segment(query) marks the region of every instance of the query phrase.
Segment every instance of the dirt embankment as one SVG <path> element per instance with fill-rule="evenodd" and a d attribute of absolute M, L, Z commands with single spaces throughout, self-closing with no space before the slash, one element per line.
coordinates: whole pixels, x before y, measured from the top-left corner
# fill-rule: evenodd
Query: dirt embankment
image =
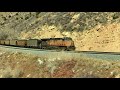
<path fill-rule="evenodd" d="M 71 60 L 66 60 L 68 59 L 61 60 L 60 58 L 56 58 L 50 59 L 42 58 L 34 56 L 28 54 L 25 55 L 21 53 L 12 53 L 8 52 L 0 51 L 0 77 L 3 78 L 119 78 L 120 76 L 120 62 L 118 61 L 110 61 L 104 60 L 104 61 L 88 59 L 86 58 L 81 58 L 78 60 L 71 58 Z"/>

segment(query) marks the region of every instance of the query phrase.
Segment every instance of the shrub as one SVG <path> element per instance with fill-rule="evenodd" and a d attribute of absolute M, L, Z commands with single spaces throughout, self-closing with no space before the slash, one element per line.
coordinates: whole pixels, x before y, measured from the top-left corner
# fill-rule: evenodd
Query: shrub
<path fill-rule="evenodd" d="M 0 35 L 0 39 L 7 39 L 9 35 L 7 33 L 1 32 Z"/>
<path fill-rule="evenodd" d="M 113 19 L 115 19 L 119 18 L 119 15 L 118 14 L 114 14 L 113 17 Z"/>

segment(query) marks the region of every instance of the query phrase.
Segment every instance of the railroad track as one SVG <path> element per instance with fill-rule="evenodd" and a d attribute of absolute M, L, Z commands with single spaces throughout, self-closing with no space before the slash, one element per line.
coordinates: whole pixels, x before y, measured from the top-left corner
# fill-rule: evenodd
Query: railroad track
<path fill-rule="evenodd" d="M 120 52 L 105 52 L 93 51 L 76 51 L 73 53 L 82 53 L 95 54 L 105 54 L 116 55 L 120 55 Z"/>
<path fill-rule="evenodd" d="M 107 54 L 116 55 L 120 55 L 120 52 L 106 52 L 92 51 L 65 51 L 63 52 L 70 53 L 81 53 L 94 54 Z M 40 51 L 44 51 L 57 52 L 61 52 L 61 50 L 51 50 L 43 49 L 31 48 L 17 47 L 12 46 L 8 46 L 0 45 L 1 46 L 7 48 L 11 48 L 11 47 L 15 49 L 29 50 Z"/>
<path fill-rule="evenodd" d="M 78 59 L 82 57 L 89 58 L 93 58 L 98 59 L 102 60 L 100 59 L 105 60 L 120 60 L 120 52 L 104 52 L 90 51 L 60 51 L 56 50 L 58 51 L 54 50 L 48 50 L 40 49 L 28 48 L 16 47 L 8 46 L 4 46 L 0 45 L 0 49 L 2 49 L 12 52 L 16 52 L 14 51 L 25 53 L 33 54 L 41 57 L 54 58 L 67 58 L 69 59 L 74 58 L 78 58 Z"/>
<path fill-rule="evenodd" d="M 92 51 L 65 51 L 63 52 L 70 53 L 81 53 L 94 54 L 107 54 L 116 55 L 120 55 L 120 52 L 106 52 Z M 44 51 L 57 52 L 61 52 L 61 50 L 51 50 L 43 49 L 31 48 L 17 47 L 12 46 L 8 46 L 0 45 L 1 46 L 7 48 L 11 48 L 11 47 L 15 49 L 29 50 L 40 51 Z"/>

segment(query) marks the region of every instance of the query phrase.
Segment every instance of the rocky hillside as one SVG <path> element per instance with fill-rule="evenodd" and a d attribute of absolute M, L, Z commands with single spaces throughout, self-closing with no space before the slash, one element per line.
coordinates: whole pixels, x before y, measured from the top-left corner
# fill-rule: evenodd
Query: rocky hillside
<path fill-rule="evenodd" d="M 72 38 L 75 42 L 76 50 L 85 50 L 104 51 L 120 51 L 120 38 L 119 40 L 120 34 L 120 13 L 118 12 L 0 12 L 0 39 L 15 39 L 15 38 L 19 39 L 23 39 L 36 38 L 38 39 L 46 37 L 48 38 L 53 37 L 62 37 L 67 36 Z"/>

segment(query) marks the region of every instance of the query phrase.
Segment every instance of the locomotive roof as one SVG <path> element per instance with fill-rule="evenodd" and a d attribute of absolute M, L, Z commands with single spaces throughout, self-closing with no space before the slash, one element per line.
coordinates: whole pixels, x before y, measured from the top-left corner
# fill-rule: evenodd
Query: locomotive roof
<path fill-rule="evenodd" d="M 63 38 L 44 38 L 40 40 L 71 40 L 73 39 L 69 37 L 65 37 Z"/>
<path fill-rule="evenodd" d="M 64 38 L 51 38 L 49 39 L 56 40 L 60 40 Z"/>
<path fill-rule="evenodd" d="M 62 40 L 64 38 L 42 38 L 44 39 L 40 39 L 43 40 Z"/>

